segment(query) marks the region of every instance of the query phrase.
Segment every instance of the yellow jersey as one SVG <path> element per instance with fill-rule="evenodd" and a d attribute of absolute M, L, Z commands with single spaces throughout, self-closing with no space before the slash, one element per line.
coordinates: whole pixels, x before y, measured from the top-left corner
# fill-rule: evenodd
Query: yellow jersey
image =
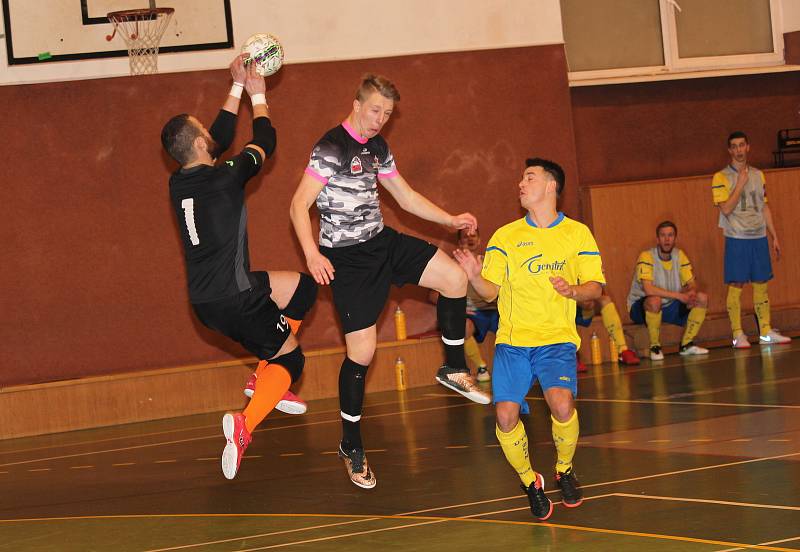
<path fill-rule="evenodd" d="M 605 285 L 600 254 L 596 242 L 589 229 L 583 224 L 566 217 L 560 211 L 556 220 L 547 228 L 538 228 L 528 215 L 497 230 L 488 243 L 481 273 L 483 278 L 499 286 L 498 306 L 500 321 L 495 343 L 524 347 L 532 347 L 562 343 L 573 343 L 579 348 L 580 341 L 575 324 L 576 302 L 560 295 L 553 289 L 550 277 L 561 276 L 572 286 L 592 281 Z"/>

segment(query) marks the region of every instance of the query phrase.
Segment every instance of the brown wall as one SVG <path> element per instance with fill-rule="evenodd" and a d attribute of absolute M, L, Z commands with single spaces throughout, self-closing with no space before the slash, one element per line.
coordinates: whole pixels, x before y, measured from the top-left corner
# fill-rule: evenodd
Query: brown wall
<path fill-rule="evenodd" d="M 227 94 L 229 79 L 225 70 L 176 74 L 0 87 L 0 105 L 6 105 L 0 125 L 6 162 L 0 168 L 0 235 L 4 248 L 0 294 L 0 386 L 173 366 L 242 356 L 243 351 L 197 324 L 186 299 L 182 256 L 165 184 L 174 165 L 162 154 L 158 138 L 162 124 L 172 115 L 187 110 L 209 124 Z M 386 132 L 401 172 L 415 188 L 451 212 L 471 211 L 478 217 L 484 236 L 520 214 L 515 188 L 524 158 L 534 153 L 561 161 L 572 184 L 578 181 L 563 46 L 538 47 L 287 66 L 269 84 L 268 96 L 279 135 L 279 148 L 260 176 L 249 185 L 250 243 L 253 268 L 301 269 L 305 266 L 289 225 L 288 204 L 314 141 L 347 115 L 357 79 L 366 71 L 382 72 L 395 80 L 403 98 Z M 340 331 L 331 307 L 329 290 L 325 290 L 301 338 L 306 350 L 341 343 Z M 382 194 L 387 223 L 442 244 L 452 238 L 445 230 L 402 213 L 387 194 Z M 435 315 L 419 290 L 405 289 L 395 295 L 408 313 L 409 334 L 433 328 Z M 563 207 L 570 213 L 578 212 L 577 186 L 568 187 Z M 388 340 L 394 332 L 389 315 L 380 322 L 380 340 Z M 249 125 L 242 119 L 235 148 L 249 138 Z"/>
<path fill-rule="evenodd" d="M 747 132 L 752 142 L 751 163 L 764 168 L 773 166 L 772 151 L 776 146 L 776 136 L 779 129 L 800 127 L 798 92 L 800 88 L 800 72 L 770 74 L 572 88 L 571 93 L 579 173 L 582 185 L 714 173 L 727 162 L 726 136 L 735 129 Z"/>

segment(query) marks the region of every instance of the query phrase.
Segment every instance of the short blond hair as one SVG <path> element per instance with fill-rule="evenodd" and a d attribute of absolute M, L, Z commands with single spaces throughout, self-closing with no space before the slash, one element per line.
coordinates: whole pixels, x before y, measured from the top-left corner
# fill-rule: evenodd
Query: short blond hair
<path fill-rule="evenodd" d="M 384 97 L 396 101 L 400 101 L 400 95 L 395 85 L 387 78 L 381 75 L 377 75 L 369 73 L 363 76 L 359 87 L 356 93 L 356 99 L 362 103 L 371 95 L 375 92 L 379 92 Z"/>

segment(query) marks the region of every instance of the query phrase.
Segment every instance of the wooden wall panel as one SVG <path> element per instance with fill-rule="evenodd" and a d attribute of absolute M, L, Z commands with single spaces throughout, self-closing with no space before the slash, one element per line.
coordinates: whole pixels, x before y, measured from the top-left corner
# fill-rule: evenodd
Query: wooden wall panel
<path fill-rule="evenodd" d="M 591 225 L 601 251 L 610 293 L 619 307 L 624 322 L 630 322 L 625 304 L 638 252 L 655 245 L 655 226 L 667 218 L 676 223 L 679 231 L 677 243 L 689 256 L 700 288 L 710 294 L 709 314 L 725 314 L 726 287 L 723 281 L 723 258 L 724 240 L 718 225 L 718 209 L 712 204 L 710 187 L 711 175 L 697 177 L 634 182 L 588 187 L 586 191 L 591 207 Z M 774 308 L 800 305 L 800 289 L 795 284 L 795 275 L 800 274 L 800 243 L 794 238 L 796 210 L 800 202 L 800 169 L 766 170 L 769 204 L 772 211 L 783 252 L 780 260 L 773 259 L 774 279 L 769 286 L 770 302 Z M 752 308 L 752 295 L 749 286 L 743 295 L 744 309 Z"/>
<path fill-rule="evenodd" d="M 96 377 L 49 383 L 0 388 L 0 439 L 12 438 L 227 410 L 241 410 L 247 403 L 242 391 L 251 370 L 255 367 L 256 359 L 248 358 L 176 368 Z M 366 392 L 396 390 L 395 361 L 401 355 L 406 363 L 408 388 L 435 384 L 435 372 L 444 360 L 440 337 L 381 343 L 368 373 L 366 384 Z M 338 374 L 344 355 L 344 348 L 330 348 L 309 353 L 301 381 L 293 388 L 305 401 L 338 396 Z"/>

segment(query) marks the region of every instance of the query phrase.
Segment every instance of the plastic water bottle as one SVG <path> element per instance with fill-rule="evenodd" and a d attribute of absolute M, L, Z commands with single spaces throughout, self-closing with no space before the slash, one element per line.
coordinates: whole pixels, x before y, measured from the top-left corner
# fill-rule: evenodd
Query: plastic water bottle
<path fill-rule="evenodd" d="M 609 350 L 612 364 L 617 364 L 618 362 L 619 353 L 618 348 L 614 339 L 610 337 L 609 342 Z"/>
<path fill-rule="evenodd" d="M 396 339 L 398 341 L 407 339 L 406 320 L 404 312 L 401 309 L 399 305 L 398 305 L 394 314 L 396 335 Z"/>
<path fill-rule="evenodd" d="M 599 338 L 595 332 L 593 332 L 590 340 L 591 360 L 592 365 L 600 365 L 602 361 L 601 347 Z"/>
<path fill-rule="evenodd" d="M 406 375 L 406 366 L 402 358 L 403 357 L 398 356 L 395 364 L 396 386 L 397 390 L 400 391 L 406 390 L 407 386 Z"/>

